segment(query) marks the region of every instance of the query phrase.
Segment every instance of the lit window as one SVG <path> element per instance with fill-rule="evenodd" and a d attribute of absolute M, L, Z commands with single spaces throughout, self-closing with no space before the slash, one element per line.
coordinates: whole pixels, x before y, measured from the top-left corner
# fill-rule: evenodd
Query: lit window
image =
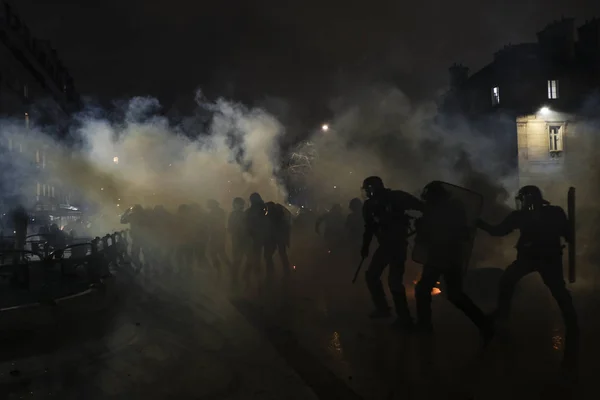
<path fill-rule="evenodd" d="M 559 87 L 559 84 L 558 80 L 548 80 L 548 99 L 558 99 L 559 95 L 558 91 Z"/>
<path fill-rule="evenodd" d="M 495 106 L 499 104 L 500 103 L 499 92 L 499 87 L 494 87 L 491 92 L 492 96 L 492 105 Z"/>
<path fill-rule="evenodd" d="M 549 151 L 553 156 L 563 151 L 563 131 L 562 126 L 548 126 L 549 138 Z"/>

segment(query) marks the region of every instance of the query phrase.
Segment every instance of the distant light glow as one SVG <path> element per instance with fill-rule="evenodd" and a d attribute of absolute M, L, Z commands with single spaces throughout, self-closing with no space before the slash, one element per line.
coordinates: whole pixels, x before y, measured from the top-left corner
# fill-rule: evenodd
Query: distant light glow
<path fill-rule="evenodd" d="M 327 124 L 323 124 L 321 128 L 323 132 L 327 132 L 329 129 L 329 125 Z"/>
<path fill-rule="evenodd" d="M 115 156 L 113 159 L 113 161 L 116 165 L 117 164 L 119 163 L 119 157 Z"/>
<path fill-rule="evenodd" d="M 540 111 L 541 114 L 547 114 L 551 111 L 549 107 L 545 106 L 541 108 Z"/>

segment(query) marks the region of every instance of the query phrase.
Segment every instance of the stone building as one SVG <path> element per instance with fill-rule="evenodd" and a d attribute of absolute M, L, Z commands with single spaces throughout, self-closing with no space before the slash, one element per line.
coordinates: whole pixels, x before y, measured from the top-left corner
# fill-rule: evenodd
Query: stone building
<path fill-rule="evenodd" d="M 61 213 L 61 205 L 68 205 L 69 195 L 45 173 L 50 158 L 47 153 L 48 149 L 26 137 L 28 130 L 34 126 L 51 126 L 50 132 L 59 140 L 63 137 L 67 130 L 71 114 L 79 108 L 80 100 L 72 78 L 50 43 L 33 37 L 28 27 L 15 11 L 9 2 L 0 0 L 0 118 L 2 123 L 0 130 L 5 130 L 6 125 L 22 126 L 23 141 L 19 136 L 8 138 L 5 132 L 0 132 L 1 147 L 0 162 L 0 201 L 4 209 L 9 208 L 17 201 L 41 211 L 53 212 L 56 216 Z M 27 172 L 28 182 L 21 182 L 23 162 L 28 162 L 30 167 Z M 18 173 L 14 169 L 17 162 L 20 166 Z M 28 188 L 25 194 L 22 188 L 25 184 Z"/>
<path fill-rule="evenodd" d="M 450 68 L 451 87 L 441 103 L 440 110 L 446 114 L 459 114 L 479 123 L 479 130 L 491 133 L 504 151 L 507 162 L 518 175 L 518 185 L 533 183 L 548 189 L 562 191 L 571 184 L 580 184 L 590 177 L 589 172 L 579 167 L 596 144 L 595 115 L 600 115 L 600 104 L 597 100 L 600 87 L 600 19 L 592 19 L 576 29 L 574 19 L 563 19 L 550 24 L 537 34 L 537 42 L 506 46 L 495 54 L 493 62 L 471 76 L 465 66 L 456 64 Z"/>

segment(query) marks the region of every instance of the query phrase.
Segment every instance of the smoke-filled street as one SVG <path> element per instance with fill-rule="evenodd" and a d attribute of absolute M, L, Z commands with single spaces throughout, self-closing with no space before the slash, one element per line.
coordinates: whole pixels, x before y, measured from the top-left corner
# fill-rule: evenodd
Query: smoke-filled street
<path fill-rule="evenodd" d="M 600 328 L 600 205 L 600 17 L 599 1 L 532 1 L 513 3 L 425 0 L 417 2 L 251 1 L 210 2 L 127 0 L 64 2 L 0 0 L 0 399 L 196 399 L 229 400 L 332 399 L 414 400 L 596 399 Z"/>
<path fill-rule="evenodd" d="M 564 327 L 556 306 L 538 276 L 525 279 L 519 287 L 510 321 L 485 349 L 475 327 L 445 299 L 443 284 L 432 292 L 435 333 L 405 332 L 391 327 L 392 318 L 374 321 L 367 317 L 372 307 L 362 271 L 355 284 L 351 283 L 359 258 L 352 249 L 330 251 L 316 233 L 299 248 L 291 247 L 289 257 L 293 273 L 286 277 L 277 258 L 272 285 L 268 286 L 263 265 L 252 284 L 230 289 L 231 270 L 225 268 L 218 282 L 211 266 L 194 263 L 188 275 L 181 276 L 177 271 L 187 272 L 180 264 L 170 264 L 175 272 L 156 275 L 148 265 L 139 270 L 127 262 L 111 265 L 112 277 L 105 281 L 106 289 L 31 313 L 25 318 L 39 326 L 34 330 L 21 319 L 4 318 L 4 338 L 16 344 L 2 356 L 2 392 L 11 399 L 29 395 L 35 398 L 163 398 L 260 399 L 282 398 L 297 399 L 328 398 L 351 399 L 471 399 L 536 398 L 565 399 L 593 389 L 598 327 L 595 313 L 598 297 L 593 292 L 594 284 L 588 280 L 572 287 L 581 322 L 583 350 L 575 364 L 561 369 L 564 347 Z M 483 267 L 469 272 L 465 279 L 466 290 L 487 312 L 495 307 L 500 271 Z M 414 313 L 414 282 L 419 278 L 421 267 L 408 261 L 405 279 L 410 306 Z"/>

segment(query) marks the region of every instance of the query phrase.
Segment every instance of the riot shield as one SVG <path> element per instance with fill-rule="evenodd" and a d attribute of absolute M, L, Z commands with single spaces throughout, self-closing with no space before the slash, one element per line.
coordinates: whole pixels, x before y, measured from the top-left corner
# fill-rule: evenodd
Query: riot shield
<path fill-rule="evenodd" d="M 568 216 L 569 230 L 570 240 L 568 244 L 568 274 L 570 283 L 575 283 L 576 279 L 576 232 L 575 199 L 575 187 L 570 187 L 568 191 L 568 200 L 567 204 L 568 208 Z"/>
<path fill-rule="evenodd" d="M 477 230 L 477 221 L 481 214 L 483 206 L 483 196 L 473 191 L 445 182 L 439 182 L 449 196 L 448 201 L 460 206 L 460 212 L 465 214 L 460 220 L 465 222 L 460 224 L 463 226 L 449 226 L 442 220 L 435 222 L 437 226 L 434 230 L 446 229 L 449 235 L 453 235 L 452 239 L 459 237 L 460 263 L 464 271 L 468 268 L 470 259 Z M 431 248 L 429 240 L 420 240 L 419 229 L 417 225 L 417 234 L 412 253 L 412 259 L 417 263 L 424 265 L 433 260 L 437 254 L 429 254 Z M 450 267 L 450 265 L 440 265 L 439 268 Z"/>

